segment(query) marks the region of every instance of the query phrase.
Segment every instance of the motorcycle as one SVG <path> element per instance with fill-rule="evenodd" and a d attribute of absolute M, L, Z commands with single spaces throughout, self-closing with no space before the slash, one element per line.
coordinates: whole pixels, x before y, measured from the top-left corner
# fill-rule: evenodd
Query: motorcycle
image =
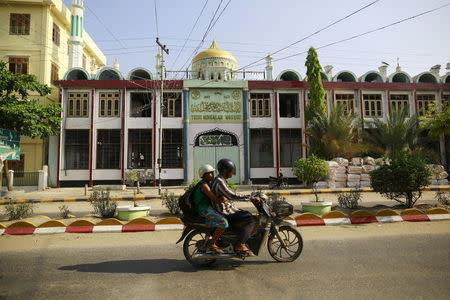
<path fill-rule="evenodd" d="M 274 202 L 270 207 L 267 203 L 267 196 L 260 192 L 251 194 L 263 200 L 259 203 L 253 203 L 258 211 L 256 226 L 247 244 L 257 257 L 266 244 L 269 253 L 273 259 L 279 262 L 294 262 L 300 255 L 303 248 L 303 240 L 301 234 L 289 223 L 282 219 L 293 213 L 293 206 L 287 202 L 281 201 Z M 246 257 L 234 252 L 234 245 L 237 239 L 237 232 L 231 227 L 226 230 L 219 240 L 217 244 L 225 253 L 223 254 L 210 253 L 207 246 L 210 239 L 215 228 L 212 228 L 205 225 L 200 217 L 189 218 L 181 217 L 185 227 L 177 244 L 184 240 L 183 247 L 183 252 L 185 257 L 188 262 L 197 267 L 204 267 L 212 265 L 219 259 L 239 258 L 244 260 Z"/>
<path fill-rule="evenodd" d="M 269 189 L 287 189 L 288 187 L 288 183 L 286 177 L 285 179 L 281 173 L 280 176 L 278 178 L 276 177 L 269 176 L 269 183 L 268 185 Z"/>

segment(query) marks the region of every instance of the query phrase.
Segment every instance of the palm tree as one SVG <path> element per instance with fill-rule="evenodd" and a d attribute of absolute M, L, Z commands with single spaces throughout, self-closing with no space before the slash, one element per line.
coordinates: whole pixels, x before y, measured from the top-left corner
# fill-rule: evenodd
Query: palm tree
<path fill-rule="evenodd" d="M 387 117 L 385 122 L 381 119 L 374 119 L 371 121 L 365 121 L 366 127 L 372 129 L 364 132 L 363 137 L 373 148 L 382 150 L 388 153 L 393 153 L 407 149 L 414 149 L 417 144 L 417 139 L 420 133 L 419 122 L 418 116 L 414 115 L 408 118 L 408 111 L 403 107 L 396 110 L 392 110 Z"/>
<path fill-rule="evenodd" d="M 358 144 L 358 122 L 356 116 L 352 113 L 347 113 L 343 105 L 339 105 L 332 108 L 329 116 L 320 113 L 316 113 L 310 122 L 310 126 L 307 130 L 311 144 L 311 151 L 321 157 L 327 159 L 331 159 L 335 157 L 345 157 L 349 158 L 362 151 L 362 144 Z"/>

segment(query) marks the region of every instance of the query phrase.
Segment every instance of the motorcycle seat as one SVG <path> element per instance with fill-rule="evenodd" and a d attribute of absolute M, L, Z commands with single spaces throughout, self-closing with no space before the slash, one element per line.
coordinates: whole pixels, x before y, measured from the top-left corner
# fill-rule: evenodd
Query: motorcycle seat
<path fill-rule="evenodd" d="M 182 222 L 187 226 L 196 227 L 207 228 L 211 228 L 205 224 L 205 218 L 200 216 L 187 217 L 183 216 L 184 217 L 181 217 Z"/>

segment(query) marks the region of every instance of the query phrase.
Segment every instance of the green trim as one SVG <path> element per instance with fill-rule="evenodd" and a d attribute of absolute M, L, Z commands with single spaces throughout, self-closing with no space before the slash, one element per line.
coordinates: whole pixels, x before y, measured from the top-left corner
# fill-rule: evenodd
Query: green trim
<path fill-rule="evenodd" d="M 81 31 L 80 35 L 82 38 L 83 34 L 83 17 L 80 17 L 80 31 Z"/>
<path fill-rule="evenodd" d="M 72 14 L 71 19 L 71 26 L 70 35 L 73 36 L 73 31 L 74 21 L 74 17 Z"/>
<path fill-rule="evenodd" d="M 76 16 L 76 36 L 78 36 L 79 30 L 79 16 Z"/>

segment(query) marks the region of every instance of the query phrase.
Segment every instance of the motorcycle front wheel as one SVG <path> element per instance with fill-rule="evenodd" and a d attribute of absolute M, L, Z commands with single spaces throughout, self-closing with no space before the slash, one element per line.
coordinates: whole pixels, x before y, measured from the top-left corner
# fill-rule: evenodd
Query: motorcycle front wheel
<path fill-rule="evenodd" d="M 288 226 L 283 226 L 278 229 L 278 234 L 280 238 L 285 242 L 286 248 L 284 248 L 281 242 L 276 234 L 272 233 L 269 237 L 267 244 L 269 253 L 272 257 L 274 259 L 279 262 L 291 262 L 296 260 L 300 255 L 302 251 L 303 247 L 303 242 L 301 234 L 296 230 Z"/>
<path fill-rule="evenodd" d="M 186 260 L 194 266 L 199 267 L 205 267 L 209 266 L 214 263 L 216 259 L 207 258 L 195 257 L 197 255 L 206 253 L 207 244 L 209 239 L 207 233 L 203 231 L 198 230 L 194 230 L 188 234 L 184 241 L 183 246 L 183 252 Z"/>

